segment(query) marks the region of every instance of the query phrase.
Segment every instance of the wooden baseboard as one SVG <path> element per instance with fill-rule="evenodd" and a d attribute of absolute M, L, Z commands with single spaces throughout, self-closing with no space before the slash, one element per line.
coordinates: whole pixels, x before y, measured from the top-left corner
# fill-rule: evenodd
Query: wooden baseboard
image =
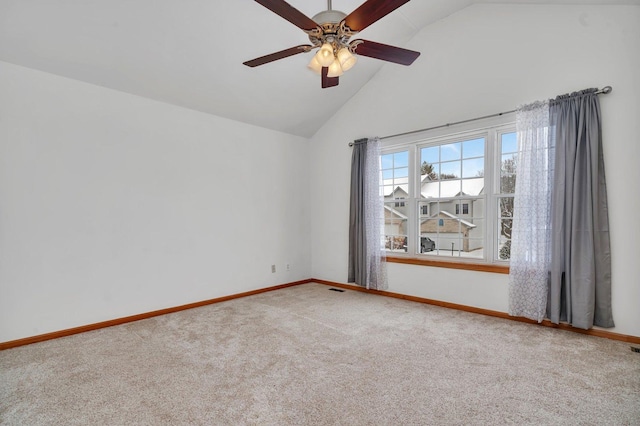
<path fill-rule="evenodd" d="M 548 320 L 544 320 L 540 323 L 526 318 L 510 316 L 508 313 L 473 307 L 447 302 L 385 291 L 375 290 L 370 290 L 353 285 L 340 283 L 317 279 L 313 279 L 312 282 L 340 288 L 401 299 L 468 312 L 506 319 L 536 325 L 559 329 L 587 335 L 605 338 L 635 344 L 640 344 L 640 337 L 616 333 L 600 329 L 591 329 L 587 330 L 575 328 L 570 325 L 565 323 L 555 324 Z"/>
<path fill-rule="evenodd" d="M 250 291 L 221 297 L 174 307 L 159 310 L 91 324 L 68 329 L 10 341 L 0 343 L 0 350 L 8 349 L 30 344 L 72 335 L 104 328 L 119 325 L 149 318 L 181 311 L 213 304 L 244 297 L 312 282 L 310 279 L 298 281 L 274 286 Z"/>
<path fill-rule="evenodd" d="M 495 317 L 558 329 L 635 344 L 640 344 L 640 337 L 621 334 L 599 329 L 584 330 L 575 328 L 567 324 L 554 324 L 547 320 L 540 323 L 521 317 L 513 317 L 503 312 L 473 307 L 386 291 L 370 290 L 353 285 L 340 283 L 319 279 L 306 279 L 298 281 L 207 300 L 135 315 L 73 328 L 39 335 L 0 343 L 0 351 L 30 344 L 123 324 L 149 318 L 222 302 L 280 289 L 313 282 L 324 285 L 406 300 Z"/>

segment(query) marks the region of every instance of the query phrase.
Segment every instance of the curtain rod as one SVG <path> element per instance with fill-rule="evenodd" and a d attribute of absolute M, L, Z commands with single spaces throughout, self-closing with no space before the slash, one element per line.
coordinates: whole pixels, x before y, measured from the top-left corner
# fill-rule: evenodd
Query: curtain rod
<path fill-rule="evenodd" d="M 422 129 L 405 132 L 392 135 L 385 136 L 378 138 L 382 140 L 402 136 L 428 131 L 451 126 L 480 120 L 490 118 L 497 117 L 508 114 L 513 113 L 517 111 L 517 109 L 507 111 L 488 115 L 465 120 L 445 124 Z M 595 94 L 609 94 L 612 90 L 612 86 L 606 86 L 596 91 Z M 351 147 L 355 144 L 351 141 L 348 145 Z"/>

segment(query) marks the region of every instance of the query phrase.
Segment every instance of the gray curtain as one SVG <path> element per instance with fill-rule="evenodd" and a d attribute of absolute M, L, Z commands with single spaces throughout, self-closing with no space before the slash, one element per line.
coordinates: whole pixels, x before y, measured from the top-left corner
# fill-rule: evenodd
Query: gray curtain
<path fill-rule="evenodd" d="M 354 142 L 352 154 L 350 202 L 349 233 L 348 282 L 363 285 L 366 281 L 367 274 L 366 267 L 366 223 L 364 210 L 365 198 L 365 169 L 367 149 L 366 144 L 368 139 L 359 139 Z"/>
<path fill-rule="evenodd" d="M 379 188 L 380 168 L 379 164 L 380 152 L 380 139 L 374 139 L 361 139 L 354 142 L 352 157 L 349 231 L 348 282 L 352 282 L 369 289 L 386 289 L 387 285 L 384 252 L 381 242 L 382 234 L 383 206 Z"/>
<path fill-rule="evenodd" d="M 611 260 L 605 175 L 602 147 L 599 100 L 595 89 L 588 89 L 583 91 L 557 97 L 551 104 L 550 119 L 552 144 L 556 151 L 551 221 L 551 272 L 547 316 L 555 323 L 566 321 L 575 327 L 589 329 L 594 325 L 604 327 L 614 327 L 611 304 Z"/>

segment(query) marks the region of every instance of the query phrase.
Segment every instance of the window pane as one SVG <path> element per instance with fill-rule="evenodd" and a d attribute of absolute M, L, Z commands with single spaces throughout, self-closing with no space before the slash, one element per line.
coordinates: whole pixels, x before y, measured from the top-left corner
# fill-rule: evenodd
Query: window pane
<path fill-rule="evenodd" d="M 420 191 L 422 197 L 427 198 L 438 198 L 440 195 L 440 182 L 436 180 L 437 181 L 432 181 L 428 179 L 422 180 Z"/>
<path fill-rule="evenodd" d="M 381 155 L 381 166 L 383 170 L 393 168 L 393 154 L 384 154 L 386 155 Z"/>
<path fill-rule="evenodd" d="M 382 155 L 380 163 L 382 168 L 382 174 L 383 180 L 381 186 L 381 191 L 384 197 L 385 202 L 384 207 L 384 233 L 381 243 L 387 251 L 398 252 L 402 252 L 406 251 L 407 231 L 407 216 L 408 214 L 405 200 L 408 196 L 409 171 L 408 166 L 408 150 L 394 153 Z"/>
<path fill-rule="evenodd" d="M 438 163 L 433 164 L 423 161 L 421 165 L 420 175 L 424 177 L 422 180 L 426 180 L 435 181 L 439 179 L 440 169 L 440 164 Z"/>
<path fill-rule="evenodd" d="M 439 231 L 441 234 L 445 233 L 449 233 L 456 234 L 455 237 L 460 239 L 460 235 L 461 225 L 459 220 L 451 219 L 444 219 L 444 224 L 440 227 Z"/>
<path fill-rule="evenodd" d="M 500 192 L 502 193 L 511 194 L 515 192 L 516 172 L 517 171 L 516 156 L 515 154 L 506 154 L 502 156 L 500 175 Z"/>
<path fill-rule="evenodd" d="M 425 253 L 434 252 L 436 249 L 436 245 L 435 241 L 431 238 L 427 236 L 421 236 L 419 239 L 419 246 L 417 252 L 420 253 Z"/>
<path fill-rule="evenodd" d="M 475 178 L 473 179 L 464 179 L 462 182 L 462 192 L 466 195 L 476 196 L 482 194 L 484 187 L 484 178 Z"/>
<path fill-rule="evenodd" d="M 481 259 L 484 258 L 484 254 L 483 239 L 477 238 L 468 238 L 463 242 L 465 249 L 460 254 L 461 257 L 465 257 Z"/>
<path fill-rule="evenodd" d="M 467 218 L 464 219 L 467 224 L 468 228 L 465 236 L 473 238 L 480 238 L 484 236 L 485 228 L 485 222 L 484 218 L 480 218 L 476 217 L 471 219 Z"/>
<path fill-rule="evenodd" d="M 440 182 L 440 197 L 455 197 L 460 193 L 461 189 L 461 180 L 448 180 Z"/>
<path fill-rule="evenodd" d="M 502 154 L 501 170 L 502 172 L 509 173 L 515 173 L 516 171 L 517 159 L 517 154 L 512 153 Z"/>
<path fill-rule="evenodd" d="M 404 167 L 406 168 L 398 168 L 394 169 L 394 177 L 400 177 L 400 178 L 404 177 L 404 178 L 408 177 L 408 168 Z"/>
<path fill-rule="evenodd" d="M 497 248 L 498 248 L 497 258 L 501 260 L 509 260 L 510 258 L 511 240 L 504 237 L 505 236 L 500 236 L 498 242 Z"/>
<path fill-rule="evenodd" d="M 509 133 L 502 134 L 501 139 L 501 153 L 510 153 L 517 152 L 517 142 L 516 133 L 515 132 Z"/>
<path fill-rule="evenodd" d="M 512 221 L 512 219 L 501 219 L 499 222 L 499 230 L 498 234 L 500 238 L 509 239 L 511 239 Z"/>
<path fill-rule="evenodd" d="M 513 197 L 502 197 L 499 201 L 499 216 L 502 218 L 509 218 L 513 217 L 514 199 Z"/>
<path fill-rule="evenodd" d="M 460 178 L 461 174 L 461 164 L 459 161 L 442 163 L 441 164 L 441 170 L 440 179 L 442 180 L 447 179 L 451 179 Z"/>
<path fill-rule="evenodd" d="M 440 150 L 440 154 L 441 156 L 440 161 L 445 161 L 456 160 L 461 158 L 461 143 L 453 143 L 449 144 L 441 145 Z"/>
<path fill-rule="evenodd" d="M 511 235 L 513 221 L 509 218 L 513 217 L 513 197 L 502 197 L 499 200 L 498 216 L 499 215 L 497 234 L 497 251 L 496 258 L 500 260 L 510 260 L 511 239 Z"/>
<path fill-rule="evenodd" d="M 517 149 L 518 151 L 516 132 L 509 133 L 501 134 L 501 145 L 500 184 L 499 192 L 505 194 L 513 194 L 515 190 L 517 167 Z"/>
<path fill-rule="evenodd" d="M 384 242 L 386 250 L 392 252 L 407 252 L 407 243 L 407 216 L 403 212 L 406 208 L 403 202 L 385 203 L 384 214 Z M 402 205 L 401 207 L 397 208 L 395 204 Z"/>
<path fill-rule="evenodd" d="M 500 220 L 500 234 L 506 236 L 507 238 L 511 238 L 511 232 L 513 220 L 509 218 L 505 218 Z"/>
<path fill-rule="evenodd" d="M 408 159 L 408 151 L 403 151 L 394 154 L 394 167 L 408 167 L 409 160 Z"/>
<path fill-rule="evenodd" d="M 428 163 L 432 163 L 430 164 L 436 163 L 440 161 L 439 154 L 439 149 L 438 145 L 433 147 L 421 148 L 421 163 L 426 161 Z"/>
<path fill-rule="evenodd" d="M 484 158 L 474 158 L 476 159 L 462 160 L 462 177 L 465 178 L 480 177 L 484 176 Z"/>
<path fill-rule="evenodd" d="M 463 150 L 462 158 L 482 157 L 484 156 L 485 138 L 480 138 L 472 140 L 463 142 L 462 146 Z"/>
<path fill-rule="evenodd" d="M 430 217 L 428 218 L 421 218 L 420 225 L 420 233 L 424 235 L 425 234 L 431 234 L 435 235 L 438 231 L 440 224 L 444 225 L 444 220 L 437 217 Z"/>

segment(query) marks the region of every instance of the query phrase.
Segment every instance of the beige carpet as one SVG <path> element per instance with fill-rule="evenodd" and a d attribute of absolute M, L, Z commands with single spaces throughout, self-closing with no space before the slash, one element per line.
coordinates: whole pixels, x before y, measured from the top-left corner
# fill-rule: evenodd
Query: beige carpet
<path fill-rule="evenodd" d="M 352 291 L 334 292 L 324 285 L 307 284 L 92 332 L 0 352 L 0 423 L 7 425 L 170 425 L 189 424 L 218 425 L 261 424 L 275 425 L 450 425 L 547 424 L 640 425 L 640 354 L 630 351 L 630 344 Z"/>

